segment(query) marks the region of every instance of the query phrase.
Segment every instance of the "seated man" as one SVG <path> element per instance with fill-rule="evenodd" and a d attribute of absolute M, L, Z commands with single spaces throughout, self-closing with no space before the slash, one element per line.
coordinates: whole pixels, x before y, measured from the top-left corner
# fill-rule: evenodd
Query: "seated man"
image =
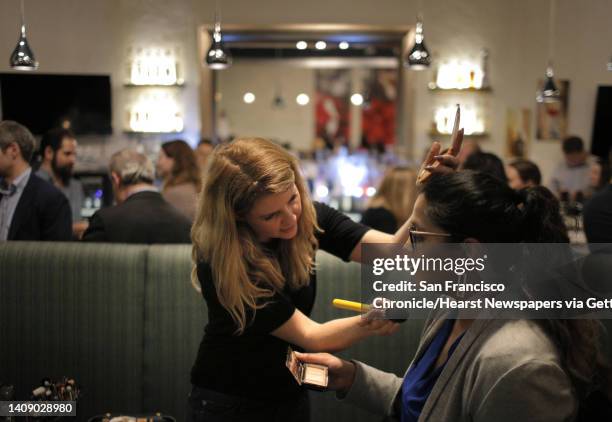
<path fill-rule="evenodd" d="M 588 161 L 588 154 L 585 150 L 583 140 L 575 135 L 564 139 L 562 146 L 564 157 L 564 161 L 557 166 L 554 171 L 551 180 L 551 189 L 561 200 L 579 201 L 590 194 L 590 165 Z"/>
<path fill-rule="evenodd" d="M 13 240 L 27 240 L 70 241 L 72 232 L 71 225 L 72 221 L 70 207 L 67 199 L 57 188 L 33 174 L 29 162 L 32 156 L 35 144 L 34 137 L 28 129 L 17 122 L 7 120 L 0 123 L 0 241 Z"/>
<path fill-rule="evenodd" d="M 116 206 L 101 209 L 92 216 L 89 226 L 83 236 L 83 240 L 88 241 L 127 243 L 142 243 L 146 244 L 161 243 L 190 243 L 190 221 L 171 205 L 164 200 L 153 184 L 155 175 L 153 163 L 144 155 L 132 149 L 124 149 L 111 156 L 110 171 Z"/>

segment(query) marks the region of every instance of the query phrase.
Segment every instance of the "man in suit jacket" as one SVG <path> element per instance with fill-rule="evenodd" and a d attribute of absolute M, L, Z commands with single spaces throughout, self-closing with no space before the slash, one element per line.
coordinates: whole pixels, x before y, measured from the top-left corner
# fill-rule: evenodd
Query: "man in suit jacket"
<path fill-rule="evenodd" d="M 29 163 L 34 149 L 35 141 L 29 130 L 25 127 L 13 121 L 2 121 L 0 125 L 0 241 L 13 240 L 40 240 L 67 241 L 71 240 L 72 222 L 70 207 L 66 197 L 56 188 L 33 174 Z"/>
<path fill-rule="evenodd" d="M 100 210 L 93 215 L 88 228 L 83 235 L 83 241 L 150 244 L 157 243 L 190 243 L 190 221 L 171 205 L 164 200 L 153 184 L 154 176 L 154 168 L 152 162 L 144 155 L 132 149 L 124 149 L 114 154 L 111 159 L 110 170 L 115 198 L 118 205 Z"/>

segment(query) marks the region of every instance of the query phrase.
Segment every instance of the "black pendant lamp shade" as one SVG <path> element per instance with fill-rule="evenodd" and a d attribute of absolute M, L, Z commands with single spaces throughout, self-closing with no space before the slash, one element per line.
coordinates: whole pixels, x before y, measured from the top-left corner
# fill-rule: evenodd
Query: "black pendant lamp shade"
<path fill-rule="evenodd" d="M 232 62 L 231 53 L 225 47 L 222 40 L 222 36 L 219 22 L 216 22 L 213 34 L 213 42 L 206 55 L 206 64 L 212 69 L 218 70 L 225 69 L 231 66 Z"/>
<path fill-rule="evenodd" d="M 428 68 L 431 63 L 431 56 L 424 43 L 423 26 L 420 17 L 417 21 L 415 35 L 415 42 L 405 59 L 405 65 L 413 70 L 422 70 Z"/>
<path fill-rule="evenodd" d="M 10 66 L 12 69 L 29 71 L 38 69 L 39 63 L 35 60 L 33 52 L 29 45 L 26 35 L 25 15 L 24 8 L 24 1 L 21 0 L 21 24 L 19 40 L 15 48 L 10 57 Z"/>

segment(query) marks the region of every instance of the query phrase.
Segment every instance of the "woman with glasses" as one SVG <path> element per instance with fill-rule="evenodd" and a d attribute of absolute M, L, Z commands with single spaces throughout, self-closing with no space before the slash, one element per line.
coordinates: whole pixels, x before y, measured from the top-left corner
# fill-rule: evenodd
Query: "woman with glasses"
<path fill-rule="evenodd" d="M 360 362 L 343 360 L 326 353 L 297 354 L 301 361 L 326 365 L 330 371 L 330 388 L 347 401 L 372 412 L 403 422 L 429 421 L 478 422 L 531 421 L 572 421 L 578 413 L 578 403 L 595 389 L 599 389 L 610 398 L 609 369 L 601 350 L 599 324 L 593 320 L 461 319 L 461 315 L 443 313 L 427 321 L 415 358 L 406 356 L 412 362 L 403 378 L 378 370 Z M 447 167 L 446 174 L 433 176 L 421 188 L 408 224 L 410 240 L 414 247 L 446 242 L 527 243 L 567 243 L 568 239 L 557 201 L 547 188 L 535 187 L 516 192 L 502 181 L 487 174 L 470 171 L 450 172 Z"/>

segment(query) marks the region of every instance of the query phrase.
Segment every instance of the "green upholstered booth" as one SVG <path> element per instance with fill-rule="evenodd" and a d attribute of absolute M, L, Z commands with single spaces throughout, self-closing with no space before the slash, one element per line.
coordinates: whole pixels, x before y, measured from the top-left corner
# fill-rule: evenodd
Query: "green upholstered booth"
<path fill-rule="evenodd" d="M 85 393 L 78 412 L 99 413 L 106 409 L 107 403 L 127 411 L 138 411 L 142 406 L 144 302 L 147 248 L 139 246 L 66 243 L 32 243 L 13 242 L 0 245 L 0 365 L 0 380 L 15 385 L 19 398 L 23 398 L 46 377 L 72 376 L 83 386 Z"/>
<path fill-rule="evenodd" d="M 0 244 L 0 381 L 14 384 L 22 398 L 45 377 L 73 376 L 82 386 L 85 393 L 78 409 L 79 421 L 107 411 L 138 413 L 160 411 L 183 420 L 189 387 L 189 372 L 202 336 L 207 314 L 203 298 L 190 285 L 191 249 L 188 245 L 142 245 L 9 242 Z M 320 322 L 351 314 L 331 307 L 333 297 L 360 300 L 360 265 L 345 263 L 321 251 L 317 256 L 318 288 L 313 318 Z M 341 355 L 365 361 L 383 369 L 401 374 L 413 356 L 423 321 L 407 321 L 395 336 L 367 339 Z M 332 393 L 311 393 L 313 421 L 349 422 L 379 420 L 374 416 L 337 402 Z"/>

